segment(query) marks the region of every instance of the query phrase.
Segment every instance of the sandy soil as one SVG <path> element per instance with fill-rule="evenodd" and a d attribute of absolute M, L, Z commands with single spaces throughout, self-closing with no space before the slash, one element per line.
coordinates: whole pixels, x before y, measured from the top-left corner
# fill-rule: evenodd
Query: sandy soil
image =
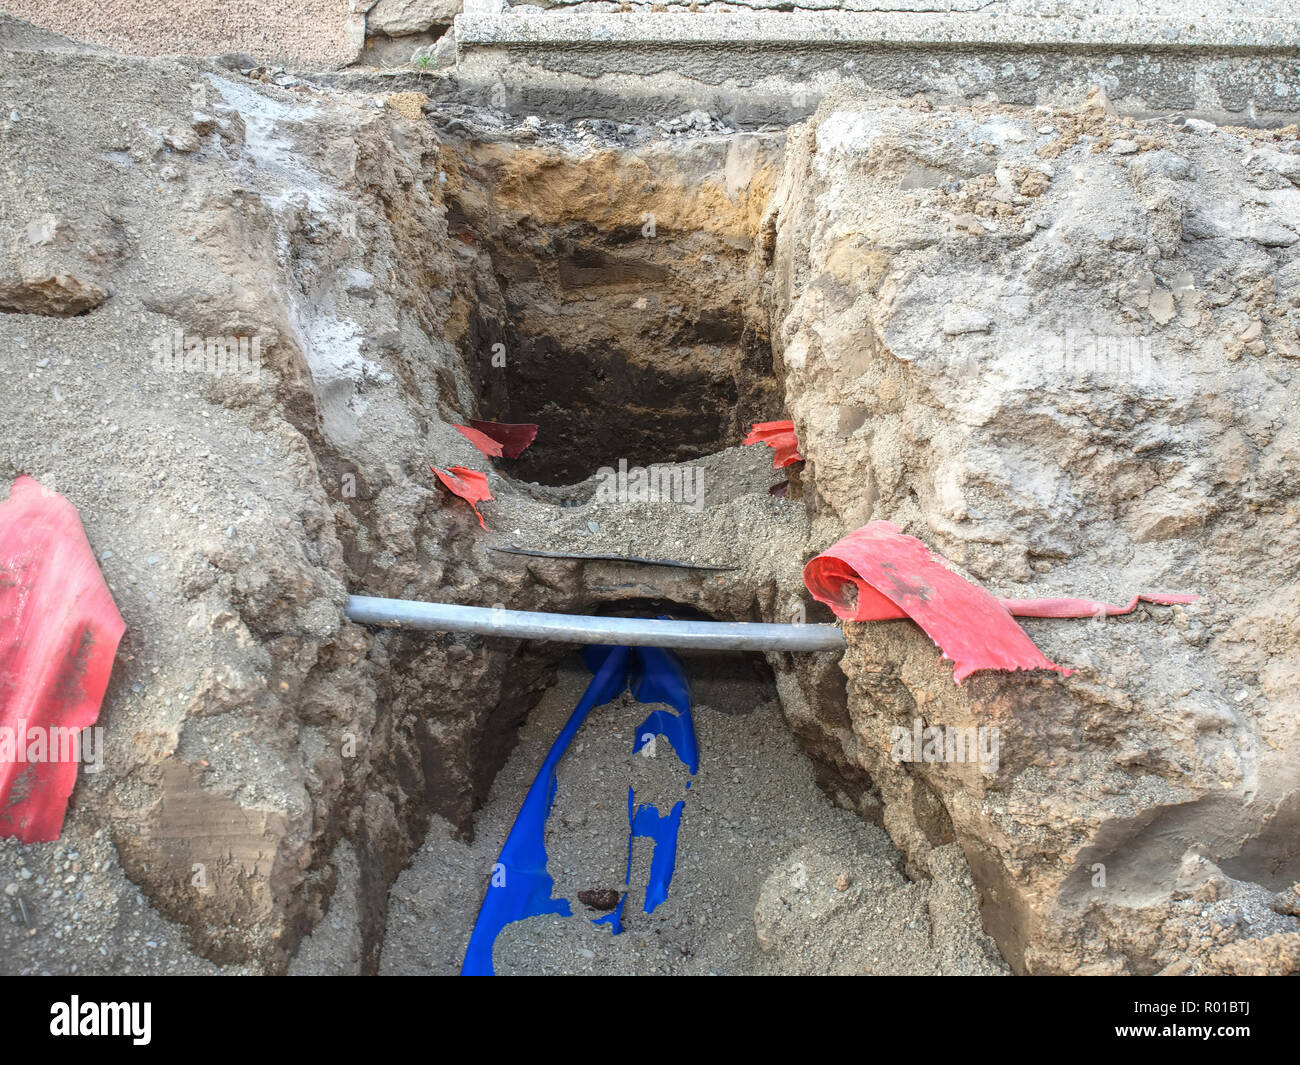
<path fill-rule="evenodd" d="M 771 684 L 752 670 L 713 671 L 704 660 L 687 666 L 694 678 L 701 766 L 686 800 L 679 838 L 676 870 L 667 900 L 650 915 L 641 911 L 651 843 L 637 839 L 623 935 L 590 922 L 601 914 L 575 901 L 579 890 L 620 888 L 627 855 L 627 787 L 635 785 L 638 801 L 656 801 L 662 810 L 681 793 L 688 774 L 662 737 L 654 758 L 631 754 L 632 733 L 650 709 L 625 697 L 594 711 L 561 764 L 559 790 L 547 828 L 548 857 L 557 892 L 575 900 L 572 918 L 539 917 L 508 927 L 498 939 L 494 962 L 500 974 L 732 974 L 834 971 L 871 973 L 1002 972 L 1006 969 L 979 928 L 970 880 L 942 885 L 911 883 L 900 874 L 898 855 L 882 831 L 831 805 L 813 781 L 811 766 L 784 724 Z M 458 972 L 488 875 L 537 766 L 590 678 L 571 658 L 521 731 L 520 743 L 494 783 L 471 844 L 454 840 L 446 823 L 436 819 L 423 848 L 394 885 L 381 971 L 390 975 Z M 316 933 L 345 945 L 346 935 L 327 920 Z M 320 955 L 320 944 L 309 944 L 303 952 Z M 804 937 L 821 944 L 811 953 Z"/>
<path fill-rule="evenodd" d="M 197 975 L 253 973 L 255 967 L 237 966 L 220 967 L 191 951 L 182 928 L 162 917 L 126 875 L 107 835 L 72 808 L 58 843 L 22 845 L 13 839 L 0 839 L 0 975 Z"/>
<path fill-rule="evenodd" d="M 733 566 L 755 553 L 752 529 L 763 528 L 764 557 L 798 557 L 808 530 L 804 504 L 768 492 L 768 487 L 787 481 L 789 473 L 772 469 L 771 450 L 761 446 L 735 446 L 685 463 L 650 466 L 647 470 L 666 469 L 680 471 L 679 483 L 689 483 L 689 500 L 646 502 L 602 499 L 598 490 L 610 475 L 595 473 L 582 483 L 555 487 L 520 481 L 526 496 L 512 496 L 484 504 L 484 514 L 496 519 L 489 523 L 500 535 L 499 546 L 554 551 L 662 558 L 701 565 Z M 559 505 L 545 507 L 531 505 L 535 500 Z"/>

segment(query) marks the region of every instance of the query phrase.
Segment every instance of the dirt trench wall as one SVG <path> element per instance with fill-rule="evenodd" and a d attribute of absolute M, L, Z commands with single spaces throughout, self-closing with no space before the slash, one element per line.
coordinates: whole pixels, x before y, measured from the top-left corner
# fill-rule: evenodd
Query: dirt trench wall
<path fill-rule="evenodd" d="M 420 170 L 437 151 L 432 138 L 385 108 L 262 91 L 220 69 L 189 63 L 23 53 L 5 58 L 16 101 L 7 128 L 3 209 L 9 313 L 0 315 L 7 357 L 25 367 L 23 387 L 5 395 L 5 476 L 28 472 L 75 500 L 128 627 L 105 706 L 106 766 L 77 796 L 83 814 L 110 829 L 125 869 L 160 910 L 189 929 L 197 949 L 218 962 L 247 960 L 277 970 L 334 889 L 329 855 L 342 835 L 356 840 L 365 895 L 377 909 L 427 806 L 419 745 L 387 697 L 382 644 L 342 618 L 347 592 L 360 581 L 400 582 L 401 535 L 433 494 L 399 486 L 419 463 L 428 419 L 472 402 L 455 344 L 473 288 L 421 190 Z M 242 338 L 252 349 L 255 374 L 185 367 L 185 339 Z M 391 546 L 368 550 L 399 514 Z M 89 308 L 68 301 L 87 291 L 98 294 Z"/>
<path fill-rule="evenodd" d="M 552 485 L 579 483 L 615 456 L 635 456 L 640 463 L 684 461 L 735 445 L 754 411 L 779 411 L 782 402 L 772 364 L 756 237 L 779 167 L 785 139 L 781 134 L 744 134 L 671 143 L 653 140 L 630 149 L 596 140 L 543 143 L 451 135 L 457 158 L 446 168 L 450 226 L 456 238 L 482 250 L 482 262 L 501 289 L 502 313 L 489 330 L 501 346 L 473 366 L 482 418 L 538 423 L 538 442 L 510 467 L 513 477 Z"/>
<path fill-rule="evenodd" d="M 374 967 L 390 884 L 438 811 L 468 833 L 474 809 L 561 652 L 506 641 L 371 632 L 342 620 L 347 592 L 585 613 L 629 598 L 682 603 L 721 617 L 764 619 L 798 590 L 770 542 L 734 582 L 705 571 L 646 571 L 490 555 L 495 538 L 574 548 L 597 523 L 625 551 L 655 553 L 637 538 L 652 528 L 656 546 L 688 556 L 704 539 L 745 562 L 748 505 L 769 509 L 795 540 L 805 527 L 800 508 L 766 496 L 691 509 L 670 503 L 562 509 L 560 497 L 492 471 L 488 534 L 465 505 L 438 487 L 427 465 L 489 467 L 452 425 L 489 412 L 491 346 L 518 328 L 520 261 L 548 259 L 553 238 L 573 242 L 584 253 L 654 264 L 646 291 L 534 277 L 557 320 L 536 330 L 590 330 L 593 345 L 636 316 L 648 325 L 624 349 L 627 360 L 671 382 L 698 360 L 712 379 L 753 384 L 753 418 L 777 416 L 775 389 L 745 368 L 764 341 L 748 259 L 780 137 L 694 147 L 674 171 L 615 142 L 600 152 L 567 144 L 522 153 L 496 198 L 476 178 L 509 154 L 487 140 L 436 135 L 415 101 L 274 88 L 206 64 L 31 52 L 5 57 L 14 114 L 4 125 L 0 339 L 17 383 L 0 400 L 2 477 L 30 473 L 76 502 L 128 628 L 104 710 L 105 770 L 80 786 L 70 817 L 110 830 L 126 872 L 207 958 L 279 971 L 336 889 L 332 855 L 345 837 L 356 855 L 363 964 Z M 191 338 L 255 341 L 255 375 L 185 368 Z M 592 157 L 613 182 L 583 203 L 545 192 L 577 189 Z M 640 236 L 645 203 L 662 203 L 654 248 Z M 711 259 L 711 283 L 695 292 L 680 275 Z M 592 450 L 593 465 L 660 456 Z M 525 199 L 569 214 L 522 219 Z M 731 411 L 710 430 L 715 438 L 736 428 Z"/>
<path fill-rule="evenodd" d="M 1298 145 L 1294 128 L 1273 134 L 1118 120 L 1100 99 L 1076 112 L 868 107 L 846 98 L 826 104 L 793 145 L 773 208 L 779 223 L 771 298 L 788 399 L 815 488 L 813 546 L 823 546 L 873 517 L 894 520 L 1000 596 L 1087 596 L 1119 602 L 1144 589 L 1199 592 L 1201 603 L 1105 621 L 1025 622 L 1031 637 L 1073 676 L 977 674 L 958 689 L 929 639 L 909 624 L 846 625 L 849 719 L 802 730 L 815 752 L 851 757 L 881 790 L 884 823 L 916 873 L 925 873 L 929 849 L 957 838 L 982 889 L 985 924 L 1011 963 L 1024 972 L 1236 971 L 1288 968 L 1298 932 L 1285 912 L 1297 875 L 1296 650 L 1297 388 L 1300 312 Z M 994 725 L 1000 730 L 999 766 L 894 761 L 895 730 Z"/>

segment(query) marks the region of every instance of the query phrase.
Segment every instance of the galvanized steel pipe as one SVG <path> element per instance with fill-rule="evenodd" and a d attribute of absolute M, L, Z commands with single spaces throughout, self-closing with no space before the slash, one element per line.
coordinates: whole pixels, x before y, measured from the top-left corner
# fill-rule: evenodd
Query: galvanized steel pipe
<path fill-rule="evenodd" d="M 846 646 L 839 626 L 828 624 L 791 624 L 690 621 L 555 614 L 350 595 L 346 612 L 349 619 L 364 624 L 394 628 L 477 633 L 483 635 L 573 643 L 739 651 L 818 651 L 841 650 Z"/>

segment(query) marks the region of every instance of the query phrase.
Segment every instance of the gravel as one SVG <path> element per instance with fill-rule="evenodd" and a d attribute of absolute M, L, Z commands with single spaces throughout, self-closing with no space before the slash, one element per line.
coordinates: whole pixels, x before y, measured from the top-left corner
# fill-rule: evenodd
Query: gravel
<path fill-rule="evenodd" d="M 158 913 L 122 871 L 115 848 L 103 829 L 89 828 L 85 818 L 70 810 L 59 842 L 23 845 L 12 839 L 0 839 L 0 975 L 192 975 L 253 972 L 242 966 L 220 967 L 190 951 L 181 930 Z"/>

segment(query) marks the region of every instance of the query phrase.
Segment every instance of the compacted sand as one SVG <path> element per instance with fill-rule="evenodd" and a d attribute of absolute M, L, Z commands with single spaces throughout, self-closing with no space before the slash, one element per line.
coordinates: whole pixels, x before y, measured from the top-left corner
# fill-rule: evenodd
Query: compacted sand
<path fill-rule="evenodd" d="M 915 884 L 901 876 L 897 853 L 882 831 L 829 804 L 784 722 L 771 684 L 748 665 L 691 660 L 701 765 L 687 793 L 688 772 L 661 736 L 653 758 L 631 753 L 634 732 L 651 708 L 625 697 L 592 712 L 560 766 L 558 794 L 547 827 L 548 858 L 557 893 L 573 901 L 573 917 L 536 917 L 507 928 L 496 941 L 495 964 L 499 974 L 710 974 L 822 972 L 1002 972 L 1005 967 L 979 928 L 972 889 L 962 863 L 955 861 L 953 883 Z M 455 841 L 446 822 L 436 819 L 424 846 L 394 885 L 381 971 L 395 974 L 456 973 L 494 862 L 534 772 L 591 678 L 574 657 L 560 669 L 558 681 L 530 716 L 477 821 L 474 843 Z M 642 910 L 652 842 L 635 841 L 631 890 L 623 912 L 623 935 L 590 922 L 601 913 L 577 902 L 578 891 L 620 890 L 627 861 L 627 789 L 664 811 L 685 794 L 675 873 L 667 899 L 650 915 Z"/>

